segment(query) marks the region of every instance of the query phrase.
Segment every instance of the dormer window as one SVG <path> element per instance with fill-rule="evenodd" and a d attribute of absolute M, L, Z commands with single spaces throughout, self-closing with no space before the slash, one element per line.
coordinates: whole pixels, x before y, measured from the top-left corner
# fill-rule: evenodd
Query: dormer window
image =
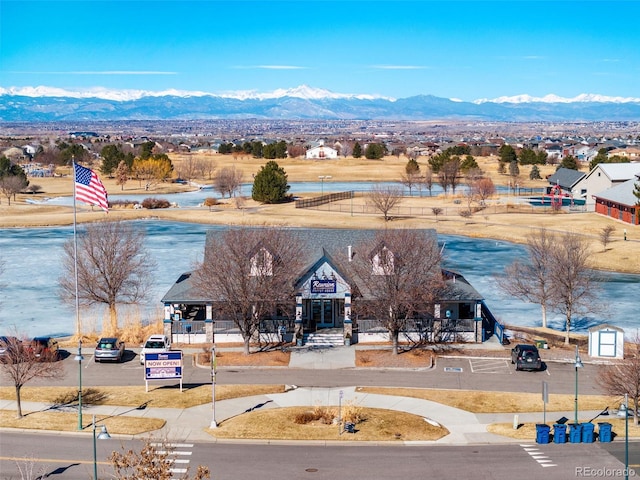
<path fill-rule="evenodd" d="M 373 257 L 372 262 L 372 275 L 392 275 L 394 272 L 394 256 L 392 252 L 384 245 Z"/>
<path fill-rule="evenodd" d="M 265 247 L 260 247 L 251 259 L 251 276 L 273 276 L 273 256 Z"/>

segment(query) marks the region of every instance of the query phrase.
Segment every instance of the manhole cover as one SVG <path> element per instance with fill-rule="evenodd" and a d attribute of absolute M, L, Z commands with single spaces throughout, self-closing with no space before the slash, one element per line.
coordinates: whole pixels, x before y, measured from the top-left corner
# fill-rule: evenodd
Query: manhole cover
<path fill-rule="evenodd" d="M 447 372 L 454 372 L 459 373 L 463 372 L 463 368 L 461 367 L 444 367 L 444 371 Z"/>

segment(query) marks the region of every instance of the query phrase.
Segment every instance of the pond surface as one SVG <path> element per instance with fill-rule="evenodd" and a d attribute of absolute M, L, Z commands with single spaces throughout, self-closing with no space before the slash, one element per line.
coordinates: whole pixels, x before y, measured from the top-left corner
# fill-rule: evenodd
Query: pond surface
<path fill-rule="evenodd" d="M 60 301 L 57 285 L 58 279 L 62 273 L 61 260 L 63 242 L 73 236 L 73 226 L 67 227 L 0 229 L 0 257 L 4 263 L 4 272 L 0 277 L 3 295 L 0 299 L 0 335 L 16 331 L 28 335 L 69 335 L 75 331 L 75 309 Z M 522 260 L 526 254 L 523 246 L 507 242 L 447 235 L 439 235 L 439 242 L 444 245 L 445 261 L 443 266 L 462 273 L 480 293 L 497 319 L 503 323 L 525 326 L 536 326 L 540 324 L 540 307 L 505 297 L 497 287 L 494 276 L 502 274 L 504 267 L 517 258 Z M 121 317 L 148 322 L 162 317 L 161 298 L 182 273 L 190 270 L 203 256 L 206 231 L 220 226 L 149 220 L 131 222 L 147 234 L 146 247 L 158 265 L 148 303 L 132 312 L 120 307 Z M 637 313 L 640 296 L 640 275 L 604 273 L 597 285 L 597 295 L 604 304 L 616 300 L 608 313 L 575 321 L 578 331 L 584 331 L 591 326 L 604 322 L 613 324 L 625 329 L 627 335 L 635 335 L 638 327 Z M 104 313 L 102 308 L 95 308 L 81 313 L 84 330 L 95 325 L 99 331 Z M 561 329 L 564 325 L 561 317 L 550 314 L 550 325 Z"/>

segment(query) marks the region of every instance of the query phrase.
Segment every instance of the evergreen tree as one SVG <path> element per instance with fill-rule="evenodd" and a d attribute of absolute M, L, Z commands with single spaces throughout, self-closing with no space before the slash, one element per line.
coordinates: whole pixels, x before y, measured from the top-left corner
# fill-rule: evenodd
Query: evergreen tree
<path fill-rule="evenodd" d="M 518 162 L 517 161 L 513 161 L 509 163 L 509 175 L 513 177 L 517 177 L 519 174 L 520 173 L 519 170 Z"/>
<path fill-rule="evenodd" d="M 500 147 L 498 151 L 500 158 L 501 162 L 510 164 L 511 162 L 516 161 L 517 163 L 517 157 L 516 153 L 514 149 L 511 145 L 505 144 Z"/>
<path fill-rule="evenodd" d="M 121 161 L 123 161 L 125 156 L 124 153 L 119 145 L 106 145 L 101 151 L 102 163 L 100 168 L 101 174 L 111 177 Z"/>
<path fill-rule="evenodd" d="M 273 160 L 266 163 L 255 176 L 252 191 L 252 198 L 256 201 L 270 204 L 283 202 L 286 198 L 289 188 L 286 171 Z"/>
<path fill-rule="evenodd" d="M 540 171 L 537 165 L 533 165 L 533 166 L 530 172 L 529 177 L 532 180 L 537 180 L 542 178 L 540 174 Z"/>
<path fill-rule="evenodd" d="M 558 168 L 563 168 L 575 170 L 579 170 L 579 166 L 575 157 L 571 155 L 567 155 L 569 156 L 564 157 Z"/>
<path fill-rule="evenodd" d="M 356 142 L 353 148 L 353 157 L 356 158 L 360 158 L 362 155 L 362 149 L 361 145 L 357 142 Z"/>
<path fill-rule="evenodd" d="M 462 163 L 460 168 L 461 170 L 462 171 L 466 173 L 474 169 L 479 169 L 479 167 L 475 159 L 472 155 L 466 155 Z"/>
<path fill-rule="evenodd" d="M 364 154 L 365 154 L 365 158 L 370 159 L 379 159 L 383 158 L 386 153 L 386 146 L 383 144 L 371 143 L 366 146 Z"/>
<path fill-rule="evenodd" d="M 518 156 L 520 164 L 525 165 L 529 165 L 537 163 L 537 158 L 536 154 L 532 149 L 528 148 L 523 148 L 520 152 L 519 156 Z"/>
<path fill-rule="evenodd" d="M 405 173 L 408 175 L 414 175 L 419 173 L 420 172 L 420 168 L 418 162 L 414 159 L 413 158 L 409 160 L 405 166 Z"/>
<path fill-rule="evenodd" d="M 634 188 L 633 192 L 634 196 L 639 200 L 636 201 L 636 205 L 639 206 L 640 206 L 640 181 L 636 183 L 634 183 Z"/>

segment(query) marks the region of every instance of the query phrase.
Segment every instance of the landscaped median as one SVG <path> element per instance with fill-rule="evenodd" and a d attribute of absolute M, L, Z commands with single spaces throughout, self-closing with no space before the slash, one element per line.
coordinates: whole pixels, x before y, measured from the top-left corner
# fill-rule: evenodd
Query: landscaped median
<path fill-rule="evenodd" d="M 100 405 L 131 407 L 132 412 L 146 407 L 163 408 L 187 408 L 211 402 L 211 385 L 207 384 L 193 387 L 183 386 L 183 393 L 178 386 L 158 386 L 145 393 L 145 387 L 139 386 L 104 387 L 89 387 L 83 390 L 83 403 L 85 407 Z M 69 387 L 23 387 L 21 391 L 22 402 L 38 402 L 48 406 L 36 411 L 24 411 L 23 418 L 16 418 L 16 410 L 0 410 L 0 428 L 15 428 L 77 432 L 77 389 Z M 154 418 L 130 416 L 105 416 L 99 415 L 96 421 L 107 426 L 110 433 L 136 435 L 157 430 L 164 426 L 166 420 Z M 216 390 L 217 401 L 247 396 L 284 392 L 284 385 L 217 385 Z M 0 400 L 15 400 L 15 389 L 11 387 L 0 387 Z M 87 414 L 85 429 L 90 427 L 90 418 Z"/>

